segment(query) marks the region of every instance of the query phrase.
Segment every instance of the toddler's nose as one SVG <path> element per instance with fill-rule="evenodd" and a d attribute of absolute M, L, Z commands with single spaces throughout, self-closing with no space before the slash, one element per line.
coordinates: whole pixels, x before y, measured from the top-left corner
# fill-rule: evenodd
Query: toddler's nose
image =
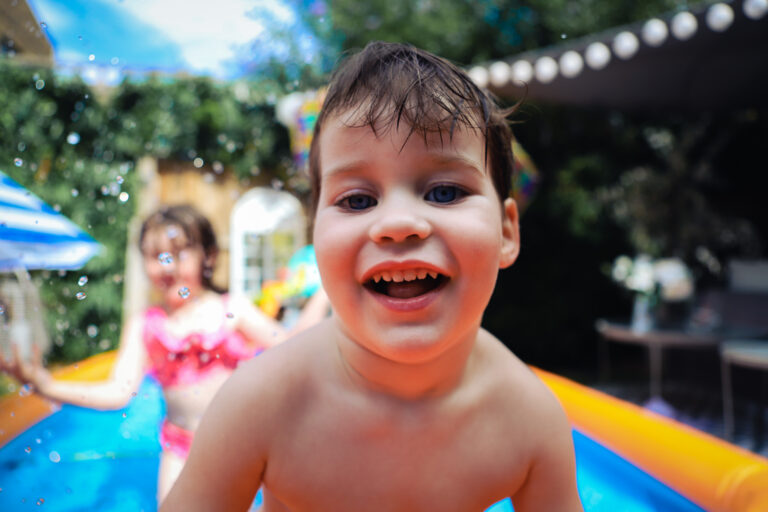
<path fill-rule="evenodd" d="M 370 226 L 369 237 L 377 243 L 390 242 L 402 242 L 408 240 L 419 240 L 426 239 L 432 232 L 431 224 L 414 208 L 404 204 L 392 204 L 385 208 L 379 207 L 377 220 Z"/>

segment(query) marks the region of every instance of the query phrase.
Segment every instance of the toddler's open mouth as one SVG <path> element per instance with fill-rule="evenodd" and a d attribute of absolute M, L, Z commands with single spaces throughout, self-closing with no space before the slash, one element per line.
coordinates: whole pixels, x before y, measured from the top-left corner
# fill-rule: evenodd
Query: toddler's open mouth
<path fill-rule="evenodd" d="M 407 270 L 394 270 L 377 272 L 363 285 L 373 292 L 399 299 L 408 299 L 420 296 L 435 290 L 445 284 L 450 278 L 437 272 L 425 269 L 409 269 Z"/>

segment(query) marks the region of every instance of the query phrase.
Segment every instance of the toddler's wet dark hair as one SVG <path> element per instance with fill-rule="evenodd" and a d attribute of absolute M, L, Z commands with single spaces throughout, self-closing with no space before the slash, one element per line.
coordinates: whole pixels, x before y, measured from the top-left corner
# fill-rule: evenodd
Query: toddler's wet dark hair
<path fill-rule="evenodd" d="M 512 134 L 507 118 L 516 108 L 501 109 L 491 95 L 477 86 L 465 72 L 447 60 L 408 45 L 382 42 L 371 42 L 361 51 L 346 59 L 333 74 L 323 106 L 316 123 L 309 158 L 309 170 L 312 190 L 311 207 L 313 218 L 320 192 L 319 139 L 325 121 L 337 114 L 350 115 L 351 126 L 369 126 L 377 136 L 405 124 L 410 130 L 409 137 L 415 135 L 425 137 L 437 133 L 442 141 L 444 136 L 450 139 L 457 128 L 477 130 L 485 136 L 485 154 L 495 188 L 502 202 L 509 196 L 513 167 L 511 143 Z"/>

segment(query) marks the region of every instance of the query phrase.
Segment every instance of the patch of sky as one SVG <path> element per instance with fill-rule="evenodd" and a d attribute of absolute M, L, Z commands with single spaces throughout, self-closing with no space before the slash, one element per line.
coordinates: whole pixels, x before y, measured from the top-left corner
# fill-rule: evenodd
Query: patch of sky
<path fill-rule="evenodd" d="M 179 45 L 162 28 L 159 22 L 149 23 L 131 13 L 126 7 L 141 2 L 118 2 L 102 0 L 71 0 L 65 3 L 55 0 L 27 0 L 38 19 L 47 24 L 45 31 L 54 47 L 55 60 L 60 67 L 115 66 L 112 62 L 134 70 L 162 70 L 171 72 L 187 68 L 187 63 Z M 93 60 L 89 61 L 89 55 L 93 55 Z"/>
<path fill-rule="evenodd" d="M 327 8 L 323 0 L 226 0 L 180 3 L 174 0 L 133 0 L 116 2 L 112 0 L 70 0 L 66 3 L 55 0 L 29 0 L 29 4 L 45 28 L 54 48 L 56 62 L 64 73 L 81 72 L 87 81 L 113 83 L 121 79 L 121 69 L 141 72 L 155 70 L 172 73 L 182 70 L 227 79 L 236 78 L 271 60 L 291 59 L 309 64 L 322 58 L 323 50 L 306 19 L 311 16 L 313 24 L 325 16 Z"/>

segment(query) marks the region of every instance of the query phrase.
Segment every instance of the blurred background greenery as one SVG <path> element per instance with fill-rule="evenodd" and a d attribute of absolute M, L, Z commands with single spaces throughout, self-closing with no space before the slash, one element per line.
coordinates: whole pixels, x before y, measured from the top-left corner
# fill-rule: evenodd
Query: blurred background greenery
<path fill-rule="evenodd" d="M 227 83 L 204 77 L 162 76 L 128 78 L 110 91 L 92 89 L 78 78 L 60 76 L 49 69 L 17 65 L 12 58 L 0 58 L 0 164 L 5 172 L 91 233 L 107 250 L 76 273 L 35 272 L 47 311 L 47 324 L 55 343 L 52 361 L 74 361 L 116 345 L 120 330 L 126 230 L 134 211 L 135 164 L 142 155 L 217 163 L 245 179 L 256 173 L 273 176 L 304 198 L 307 183 L 293 178 L 288 133 L 274 118 L 275 103 L 286 93 L 322 86 L 339 56 L 372 40 L 409 42 L 468 67 L 687 7 L 679 0 L 617 2 L 610 0 L 385 0 L 328 2 L 321 17 L 308 0 L 290 0 L 320 44 L 315 59 L 302 59 L 289 28 L 272 36 L 285 38 L 290 55 L 253 64 L 245 78 Z M 733 257 L 765 257 L 768 228 L 761 195 L 766 183 L 765 172 L 759 172 L 762 145 L 768 138 L 766 112 L 758 110 L 683 113 L 638 112 L 545 105 L 527 101 L 516 116 L 513 132 L 539 168 L 540 184 L 522 219 L 522 253 L 514 268 L 502 272 L 484 323 L 528 363 L 566 373 L 593 372 L 597 360 L 594 322 L 599 316 L 628 317 L 632 298 L 610 280 L 610 263 L 621 253 L 680 257 L 693 269 L 697 287 L 717 286 L 723 280 L 721 263 Z M 90 300 L 76 301 L 75 292 L 85 290 Z M 82 275 L 89 277 L 86 286 L 77 285 Z"/>

